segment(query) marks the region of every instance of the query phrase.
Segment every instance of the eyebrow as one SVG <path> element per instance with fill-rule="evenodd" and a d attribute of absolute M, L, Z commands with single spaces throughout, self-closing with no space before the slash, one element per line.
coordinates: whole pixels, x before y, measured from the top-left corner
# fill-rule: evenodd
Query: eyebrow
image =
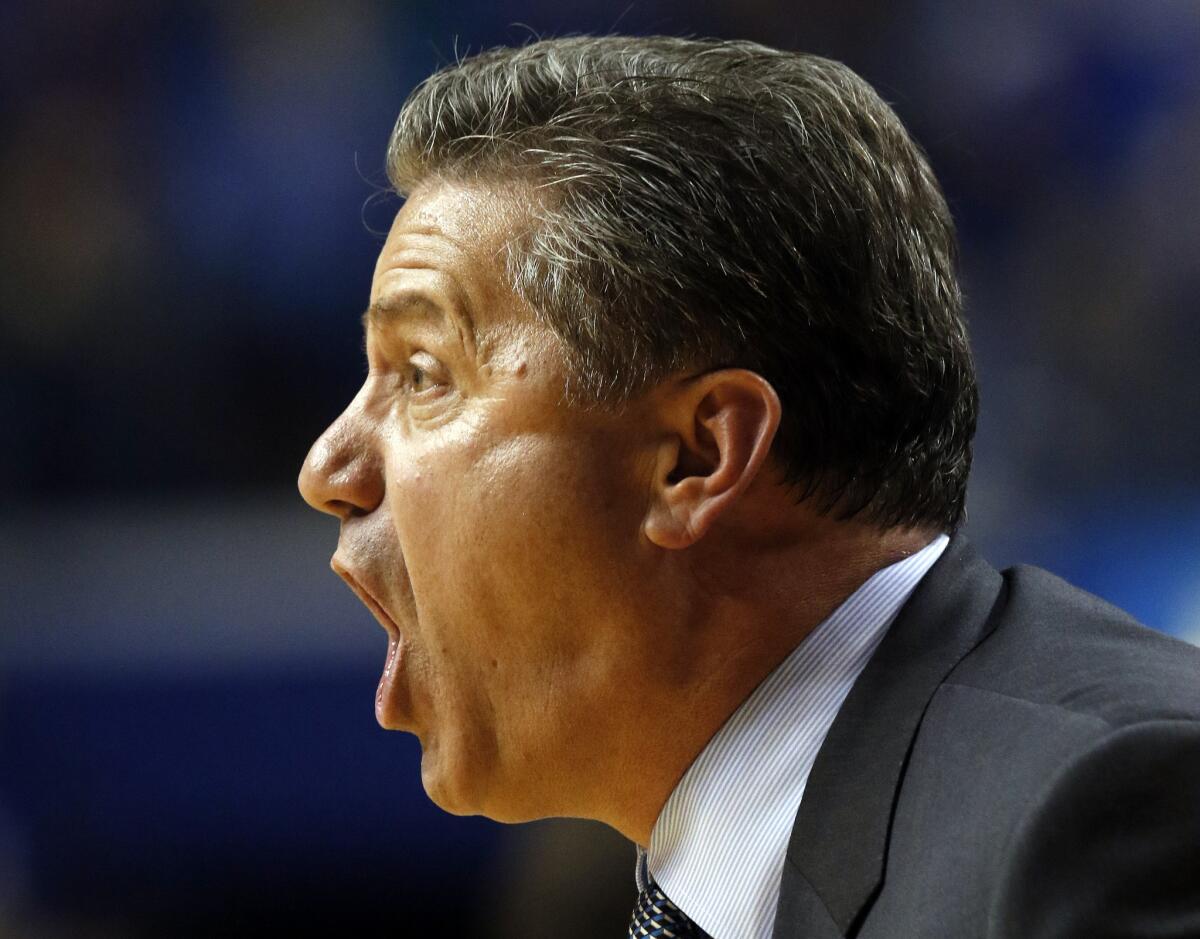
<path fill-rule="evenodd" d="M 389 295 L 371 304 L 362 315 L 361 320 L 364 334 L 371 325 L 382 328 L 399 320 L 413 318 L 423 312 L 430 312 L 443 319 L 447 318 L 458 326 L 473 346 L 475 338 L 474 324 L 468 311 L 463 307 L 456 305 L 443 306 L 423 293 L 407 290 L 399 293 Z"/>

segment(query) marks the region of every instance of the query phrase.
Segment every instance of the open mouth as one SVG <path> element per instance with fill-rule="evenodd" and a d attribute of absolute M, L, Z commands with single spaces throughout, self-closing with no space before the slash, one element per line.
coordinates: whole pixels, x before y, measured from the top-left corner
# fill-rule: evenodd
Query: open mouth
<path fill-rule="evenodd" d="M 406 716 L 409 710 L 408 690 L 402 679 L 405 645 L 400 629 L 370 592 L 364 588 L 352 574 L 335 560 L 331 562 L 331 567 L 347 584 L 359 599 L 365 605 L 388 634 L 388 648 L 384 668 L 376 691 L 375 704 L 376 720 L 382 728 L 399 730 L 407 729 Z"/>
<path fill-rule="evenodd" d="M 388 632 L 390 637 L 400 637 L 400 631 L 394 620 L 390 617 L 369 591 L 367 591 L 349 571 L 336 562 L 332 562 L 331 567 L 347 584 L 360 600 L 371 612 L 383 628 Z"/>

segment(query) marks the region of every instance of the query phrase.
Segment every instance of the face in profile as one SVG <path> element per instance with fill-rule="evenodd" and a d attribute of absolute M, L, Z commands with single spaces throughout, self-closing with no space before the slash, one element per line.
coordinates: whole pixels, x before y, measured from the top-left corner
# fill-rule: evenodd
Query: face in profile
<path fill-rule="evenodd" d="M 502 256 L 518 216 L 513 195 L 481 187 L 440 183 L 418 188 L 397 216 L 376 265 L 365 326 L 369 372 L 353 401 L 313 445 L 300 474 L 300 489 L 310 505 L 340 518 L 340 538 L 332 564 L 387 632 L 387 655 L 376 699 L 377 720 L 385 727 L 415 733 L 422 744 L 422 779 L 429 796 L 446 810 L 510 820 L 576 812 L 571 800 L 595 799 L 592 766 L 610 734 L 641 725 L 636 697 L 628 693 L 630 661 L 647 661 L 634 584 L 647 548 L 640 526 L 653 467 L 647 464 L 636 407 L 617 414 L 563 405 L 564 369 L 561 343 L 510 288 Z"/>

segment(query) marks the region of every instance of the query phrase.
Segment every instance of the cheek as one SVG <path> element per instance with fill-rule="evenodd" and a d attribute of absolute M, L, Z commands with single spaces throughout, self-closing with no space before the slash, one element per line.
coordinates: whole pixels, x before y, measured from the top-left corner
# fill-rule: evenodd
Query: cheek
<path fill-rule="evenodd" d="M 613 502 L 605 490 L 606 478 L 597 460 L 588 458 L 580 448 L 549 434 L 528 434 L 497 439 L 463 435 L 446 435 L 435 445 L 428 445 L 395 465 L 390 474 L 390 496 L 393 519 L 405 550 L 421 553 L 421 560 L 456 567 L 471 558 L 480 577 L 497 568 L 514 578 L 531 568 L 521 560 L 539 555 L 557 556 L 581 538 L 601 533 Z"/>
<path fill-rule="evenodd" d="M 490 456 L 497 448 L 479 435 L 443 434 L 437 440 L 426 438 L 419 450 L 409 447 L 402 460 L 395 460 L 389 470 L 389 510 L 412 590 L 415 638 L 440 672 L 477 672 L 491 664 L 485 650 L 501 633 L 512 591 L 524 573 L 520 560 L 528 546 L 519 515 L 514 516 L 511 482 Z"/>
<path fill-rule="evenodd" d="M 529 700 L 532 684 L 559 686 L 587 655 L 622 583 L 622 561 L 628 562 L 628 544 L 636 539 L 637 524 L 616 489 L 614 469 L 606 464 L 606 448 L 596 442 L 540 433 L 498 437 L 447 435 L 392 468 L 390 476 L 392 516 L 411 582 L 419 641 L 444 678 L 454 675 L 458 693 Z M 513 703 L 494 700 L 499 709 Z"/>
<path fill-rule="evenodd" d="M 569 441 L 549 436 L 532 435 L 491 448 L 473 469 L 471 486 L 463 488 L 464 513 L 475 507 L 480 527 L 491 541 L 510 549 L 557 558 L 565 565 L 570 563 L 574 545 L 616 532 L 618 520 L 607 516 L 611 501 L 606 491 L 609 484 L 599 460 Z"/>

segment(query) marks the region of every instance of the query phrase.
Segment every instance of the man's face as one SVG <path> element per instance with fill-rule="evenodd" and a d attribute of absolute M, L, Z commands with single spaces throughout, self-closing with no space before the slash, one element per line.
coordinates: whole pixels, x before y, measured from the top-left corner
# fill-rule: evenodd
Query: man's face
<path fill-rule="evenodd" d="M 339 544 L 332 563 L 387 630 L 389 647 L 375 706 L 381 725 L 416 733 L 422 744 L 422 780 L 431 799 L 451 811 L 511 820 L 578 812 L 600 781 L 592 763 L 622 733 L 642 725 L 628 667 L 648 656 L 636 581 L 648 548 L 640 529 L 653 471 L 636 406 L 619 416 L 561 405 L 564 376 L 560 343 L 511 290 L 503 271 L 502 249 L 518 217 L 516 195 L 483 187 L 436 183 L 418 189 L 397 216 L 375 268 L 366 335 L 369 374 L 350 405 L 313 445 L 299 478 L 307 502 L 342 519 Z"/>

